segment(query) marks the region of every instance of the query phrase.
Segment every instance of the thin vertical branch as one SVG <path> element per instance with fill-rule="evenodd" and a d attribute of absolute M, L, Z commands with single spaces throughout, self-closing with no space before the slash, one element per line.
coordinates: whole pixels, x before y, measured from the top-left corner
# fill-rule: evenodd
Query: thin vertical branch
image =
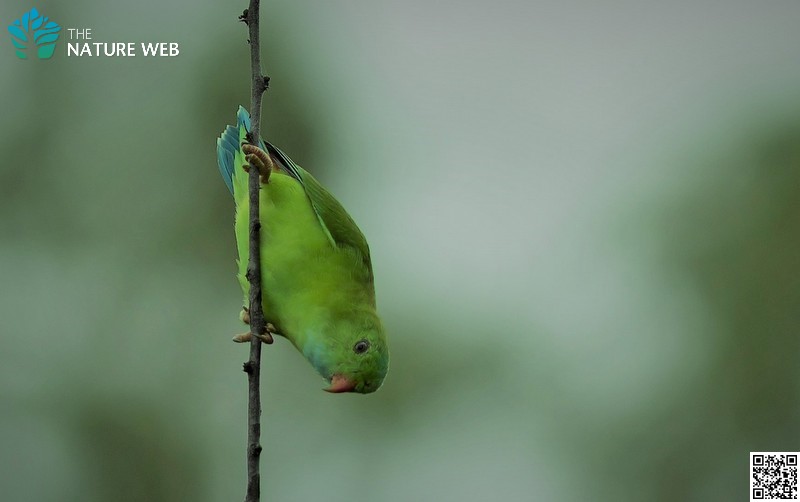
<path fill-rule="evenodd" d="M 260 481 L 259 462 L 262 448 L 260 442 L 261 427 L 260 423 L 261 409 L 260 384 L 261 350 L 261 338 L 266 332 L 266 323 L 263 315 L 260 252 L 260 210 L 259 206 L 260 176 L 258 169 L 251 165 L 249 172 L 249 255 L 247 275 L 250 284 L 249 305 L 250 329 L 252 334 L 249 359 L 243 366 L 248 375 L 248 410 L 247 489 L 245 502 L 258 502 L 260 498 Z M 262 75 L 260 60 L 259 12 L 259 0 L 250 0 L 248 9 L 239 18 L 248 25 L 251 57 L 251 102 L 250 106 L 251 126 L 251 137 L 247 138 L 250 143 L 257 146 L 260 133 L 261 104 L 263 93 L 267 89 L 269 78 Z"/>

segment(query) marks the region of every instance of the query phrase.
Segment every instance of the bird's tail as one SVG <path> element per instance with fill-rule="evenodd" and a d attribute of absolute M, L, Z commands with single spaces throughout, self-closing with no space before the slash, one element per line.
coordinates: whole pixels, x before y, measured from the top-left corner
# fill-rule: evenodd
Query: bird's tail
<path fill-rule="evenodd" d="M 249 113 L 244 108 L 240 106 L 237 113 L 237 126 L 227 126 L 217 141 L 217 150 L 218 166 L 224 181 L 236 200 L 246 195 L 248 182 L 247 174 L 243 168 L 246 162 L 245 155 L 241 149 L 242 143 L 247 142 L 246 134 L 251 130 L 251 123 Z M 262 149 L 266 149 L 263 140 L 259 139 L 259 145 Z"/>

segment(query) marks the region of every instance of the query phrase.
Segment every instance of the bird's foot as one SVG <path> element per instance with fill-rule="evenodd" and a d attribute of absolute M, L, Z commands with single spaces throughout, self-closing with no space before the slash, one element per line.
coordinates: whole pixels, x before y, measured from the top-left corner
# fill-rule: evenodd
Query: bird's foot
<path fill-rule="evenodd" d="M 250 342 L 254 335 L 265 344 L 272 344 L 274 340 L 271 333 L 276 333 L 275 327 L 271 323 L 267 323 L 266 328 L 266 332 L 261 335 L 255 335 L 251 332 L 236 335 L 231 339 L 237 343 L 243 343 Z"/>
<path fill-rule="evenodd" d="M 249 310 L 248 308 L 243 306 L 241 311 L 239 315 L 240 320 L 245 324 L 250 324 L 250 319 Z"/>
<path fill-rule="evenodd" d="M 251 165 L 255 167 L 261 176 L 261 183 L 265 184 L 268 183 L 270 174 L 274 166 L 271 157 L 262 149 L 254 145 L 247 143 L 242 143 L 242 150 L 245 154 L 245 160 L 249 163 L 244 165 L 244 170 L 249 173 L 249 166 Z"/>

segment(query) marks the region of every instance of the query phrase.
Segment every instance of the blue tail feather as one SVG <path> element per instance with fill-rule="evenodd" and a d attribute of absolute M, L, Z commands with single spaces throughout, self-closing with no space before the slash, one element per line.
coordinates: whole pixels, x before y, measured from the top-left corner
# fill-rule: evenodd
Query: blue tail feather
<path fill-rule="evenodd" d="M 248 112 L 240 105 L 237 112 L 237 126 L 227 126 L 217 141 L 217 157 L 219 169 L 224 181 L 233 195 L 233 180 L 235 167 L 234 163 L 236 152 L 240 151 L 240 129 L 243 125 L 247 132 L 251 132 L 251 120 Z M 259 146 L 266 151 L 266 146 L 261 138 L 259 138 Z"/>
<path fill-rule="evenodd" d="M 232 126 L 227 126 L 225 130 L 217 141 L 217 157 L 219 169 L 224 181 L 233 195 L 233 184 L 234 162 L 235 153 L 239 148 L 238 133 L 237 129 Z"/>
<path fill-rule="evenodd" d="M 251 123 L 251 119 L 248 111 L 241 106 L 240 105 L 237 114 L 238 125 L 241 126 L 243 125 L 248 133 L 251 132 L 252 127 Z M 266 150 L 265 144 L 262 138 L 258 138 L 260 149 Z"/>
<path fill-rule="evenodd" d="M 245 109 L 240 105 L 237 112 L 237 117 L 238 125 L 244 125 L 247 132 L 251 132 L 251 123 L 249 114 L 246 109 Z"/>

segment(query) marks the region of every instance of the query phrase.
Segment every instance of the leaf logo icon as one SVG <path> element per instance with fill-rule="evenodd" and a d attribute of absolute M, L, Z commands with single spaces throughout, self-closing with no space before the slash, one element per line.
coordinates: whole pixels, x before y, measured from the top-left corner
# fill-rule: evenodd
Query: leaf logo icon
<path fill-rule="evenodd" d="M 21 18 L 16 20 L 8 27 L 17 57 L 21 59 L 28 59 L 27 48 L 32 42 L 37 48 L 37 57 L 40 59 L 48 59 L 52 57 L 61 28 L 58 24 L 39 13 L 36 8 L 32 8 L 29 12 L 25 13 Z"/>

